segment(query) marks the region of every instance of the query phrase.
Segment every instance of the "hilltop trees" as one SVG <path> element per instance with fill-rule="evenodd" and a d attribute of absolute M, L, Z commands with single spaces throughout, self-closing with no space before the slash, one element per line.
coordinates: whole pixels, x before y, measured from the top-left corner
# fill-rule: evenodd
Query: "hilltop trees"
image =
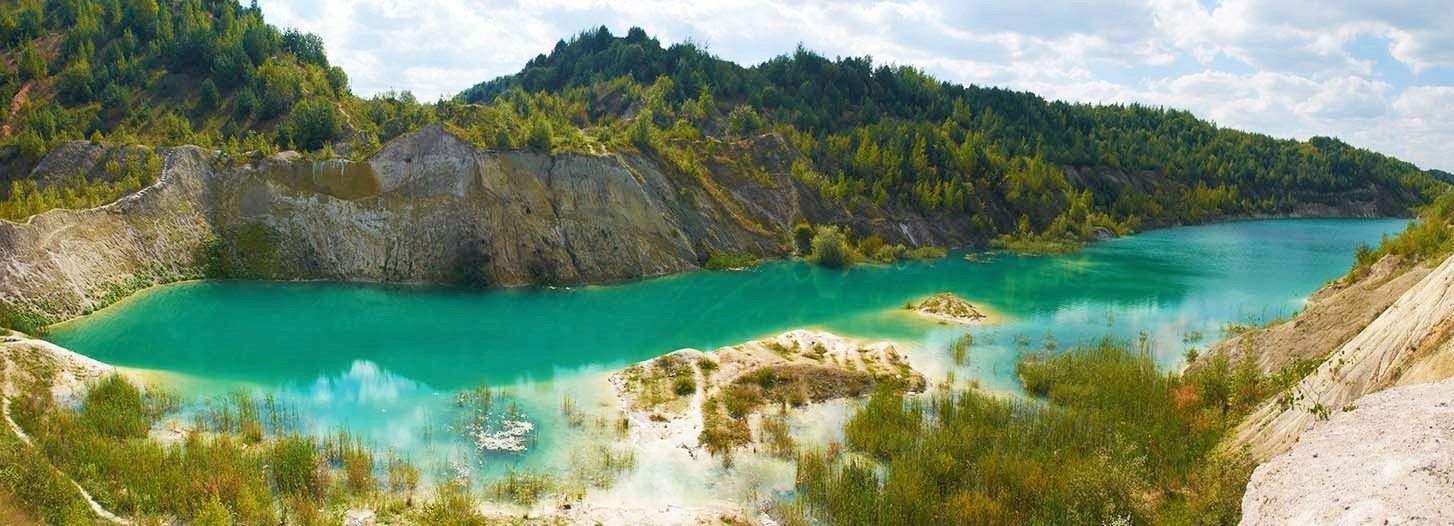
<path fill-rule="evenodd" d="M 1149 225 L 1199 221 L 1241 214 L 1285 213 L 1310 203 L 1337 207 L 1349 192 L 1378 192 L 1381 212 L 1392 213 L 1430 197 L 1446 185 L 1407 163 L 1324 137 L 1298 142 L 1219 128 L 1181 111 L 1135 105 L 1098 106 L 1047 101 L 1032 94 L 942 82 L 912 68 L 876 64 L 868 58 L 826 58 L 801 48 L 748 69 L 717 58 L 690 42 L 665 46 L 637 28 L 618 38 L 604 28 L 583 32 L 530 61 L 521 72 L 476 85 L 453 99 L 424 104 L 405 91 L 360 98 L 350 93 L 347 73 L 330 63 L 321 37 L 267 26 L 257 8 L 232 1 L 164 0 L 57 0 L 16 2 L 0 8 L 0 40 L 15 43 L 5 51 L 16 72 L 0 76 L 0 99 L 15 95 L 25 82 L 43 85 L 11 120 L 17 132 L 4 139 L 33 159 L 59 141 L 97 136 L 158 145 L 187 141 L 236 153 L 293 148 L 364 158 L 389 139 L 434 122 L 480 147 L 599 153 L 611 150 L 639 151 L 692 178 L 706 178 L 723 142 L 778 137 L 793 151 L 792 158 L 771 160 L 791 167 L 792 180 L 848 211 L 908 210 L 942 221 L 966 222 L 980 240 L 1007 233 L 1019 240 L 1062 242 Z M 1089 186 L 1067 168 L 1114 171 L 1114 180 L 1140 183 Z M 770 169 L 766 159 L 746 159 L 736 168 L 751 176 Z"/>
<path fill-rule="evenodd" d="M 292 31 L 284 33 L 264 23 L 259 10 L 232 1 L 202 2 L 195 0 L 54 0 L 45 2 L 25 1 L 0 7 L 0 36 L 17 68 L 15 79 L 0 75 L 0 94 L 15 93 L 23 82 L 54 82 L 55 100 L 33 99 L 21 113 L 63 115 L 53 120 L 60 126 L 28 136 L 27 141 L 39 139 L 47 146 L 59 140 L 78 139 L 97 134 L 135 138 L 143 142 L 165 144 L 170 137 L 217 144 L 248 131 L 265 133 L 282 147 L 296 136 L 279 129 L 281 117 L 289 116 L 293 105 L 309 97 L 324 97 L 338 103 L 347 97 L 347 75 L 328 64 L 321 37 Z M 310 128 L 302 141 L 321 148 L 317 137 L 335 135 Z M 186 133 L 175 133 L 173 115 L 189 115 Z M 57 35 L 59 47 L 44 44 L 47 35 Z M 304 116 L 323 116 L 314 105 Z"/>
<path fill-rule="evenodd" d="M 941 82 L 913 68 L 877 65 L 867 58 L 850 57 L 831 60 L 801 48 L 748 69 L 726 62 L 689 43 L 664 47 L 638 30 L 617 38 L 601 27 L 557 44 L 552 53 L 532 59 L 520 73 L 485 82 L 460 94 L 464 101 L 489 102 L 515 90 L 568 94 L 583 90 L 597 95 L 614 81 L 643 85 L 669 79 L 659 101 L 643 102 L 659 122 L 669 109 L 692 119 L 696 100 L 709 95 L 714 104 L 732 108 L 724 122 L 697 125 L 727 137 L 741 137 L 767 129 L 790 135 L 828 181 L 824 193 L 885 205 L 911 206 L 921 210 L 979 214 L 994 196 L 1013 194 L 1015 213 L 993 220 L 1003 227 L 1026 215 L 1033 231 L 1047 229 L 1068 202 L 1070 186 L 1060 173 L 1063 166 L 1085 166 L 1154 172 L 1165 183 L 1150 193 L 1092 194 L 1092 208 L 1113 212 L 1132 223 L 1194 221 L 1241 212 L 1276 213 L 1305 202 L 1337 205 L 1337 193 L 1376 185 L 1410 203 L 1422 201 L 1443 187 L 1410 164 L 1324 137 L 1301 142 L 1218 128 L 1183 111 L 1135 105 L 1089 105 L 1047 101 L 1032 94 Z"/>
<path fill-rule="evenodd" d="M 290 146 L 309 151 L 320 149 L 338 135 L 341 129 L 337 113 L 332 102 L 321 98 L 312 98 L 296 105 L 278 128 L 279 134 Z"/>

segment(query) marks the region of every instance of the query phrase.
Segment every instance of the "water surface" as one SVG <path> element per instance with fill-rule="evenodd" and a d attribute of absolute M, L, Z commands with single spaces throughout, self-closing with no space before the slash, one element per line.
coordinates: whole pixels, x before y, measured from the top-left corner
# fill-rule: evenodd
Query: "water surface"
<path fill-rule="evenodd" d="M 1133 339 L 1145 333 L 1163 366 L 1176 366 L 1187 347 L 1211 344 L 1227 323 L 1260 322 L 1296 313 L 1307 294 L 1349 269 L 1354 248 L 1402 228 L 1403 220 L 1274 220 L 1166 229 L 1096 244 L 1074 255 L 1043 257 L 990 254 L 973 263 L 955 254 L 943 260 L 829 270 L 793 261 L 772 262 L 744 272 L 700 272 L 619 285 L 552 290 L 467 291 L 328 283 L 193 282 L 155 288 L 93 315 L 56 327 L 49 338 L 56 343 L 117 366 L 166 372 L 186 397 L 199 398 L 241 386 L 271 392 L 292 402 L 315 429 L 346 427 L 375 444 L 422 453 L 443 445 L 469 456 L 448 431 L 454 392 L 483 384 L 513 386 L 522 408 L 540 428 L 538 449 L 547 449 L 560 422 L 555 408 L 563 388 L 601 392 L 601 384 L 580 380 L 683 347 L 712 348 L 808 325 L 858 337 L 896 339 L 912 346 L 912 363 L 935 379 L 950 371 L 993 389 L 1014 390 L 1013 364 L 1018 354 L 1048 346 L 1060 350 L 1106 337 Z M 1006 319 L 1001 325 L 973 329 L 976 341 L 967 364 L 954 366 L 945 348 L 963 329 L 922 322 L 901 312 L 906 301 L 947 290 L 988 306 Z M 528 455 L 504 462 L 528 462 Z"/>

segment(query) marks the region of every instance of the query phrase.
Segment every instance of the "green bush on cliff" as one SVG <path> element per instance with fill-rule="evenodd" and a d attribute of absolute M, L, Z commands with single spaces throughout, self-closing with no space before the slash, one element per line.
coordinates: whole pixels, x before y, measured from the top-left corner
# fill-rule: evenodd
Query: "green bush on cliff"
<path fill-rule="evenodd" d="M 911 249 L 902 255 L 903 259 L 919 260 L 938 259 L 947 256 L 947 250 L 942 247 L 934 246 L 924 246 Z"/>
<path fill-rule="evenodd" d="M 798 223 L 793 227 L 792 236 L 795 250 L 798 255 L 805 256 L 809 255 L 812 250 L 812 240 L 815 234 L 813 227 L 809 224 L 805 223 Z"/>
<path fill-rule="evenodd" d="M 810 244 L 811 250 L 807 258 L 811 262 L 823 266 L 833 268 L 841 268 L 849 266 L 856 262 L 857 256 L 849 245 L 846 235 L 838 227 L 828 226 L 820 226 L 816 230 Z"/>
<path fill-rule="evenodd" d="M 149 150 L 143 155 L 128 155 L 119 160 L 109 161 L 94 179 L 79 174 L 64 178 L 60 182 L 49 184 L 42 188 L 36 181 L 25 179 L 12 181 L 4 199 L 0 201 L 0 219 L 22 221 L 30 216 L 55 208 L 82 209 L 97 207 L 114 201 L 154 183 L 161 172 L 161 159 Z"/>
<path fill-rule="evenodd" d="M 800 223 L 793 231 L 794 242 L 808 262 L 831 268 L 844 268 L 868 260 L 880 263 L 893 263 L 906 260 L 933 259 L 944 257 L 948 252 L 942 247 L 926 246 L 910 249 L 901 244 L 887 244 L 877 233 L 872 233 L 853 242 L 845 229 L 835 226 L 823 226 L 813 227 Z"/>
<path fill-rule="evenodd" d="M 300 150 L 309 151 L 319 150 L 334 140 L 341 132 L 340 119 L 332 101 L 320 98 L 312 98 L 295 105 L 289 114 L 278 126 L 278 133 L 284 143 Z"/>
<path fill-rule="evenodd" d="M 1406 258 L 1406 263 L 1417 263 L 1443 257 L 1454 252 L 1454 191 L 1447 191 L 1419 210 L 1418 217 L 1401 232 L 1391 237 L 1386 236 L 1376 249 L 1365 246 L 1359 247 L 1355 255 L 1355 275 L 1360 273 L 1383 257 L 1392 255 Z"/>

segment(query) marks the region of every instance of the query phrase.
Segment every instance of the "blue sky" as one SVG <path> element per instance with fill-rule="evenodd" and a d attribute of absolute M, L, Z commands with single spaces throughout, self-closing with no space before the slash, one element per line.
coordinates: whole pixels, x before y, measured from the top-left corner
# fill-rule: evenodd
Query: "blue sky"
<path fill-rule="evenodd" d="M 619 35 L 637 25 L 667 43 L 691 39 L 724 58 L 750 66 L 801 44 L 829 56 L 870 55 L 879 62 L 915 65 L 945 80 L 1033 91 L 1047 98 L 1086 102 L 1137 102 L 1188 109 L 1221 125 L 1293 138 L 1327 134 L 1434 168 L 1454 171 L 1454 7 L 1445 0 L 1398 0 L 1383 2 L 1284 0 L 929 1 L 893 2 L 735 0 L 689 3 L 658 1 L 550 0 L 511 2 L 476 0 L 260 0 L 269 22 L 322 34 L 332 60 L 348 71 L 355 92 L 365 96 L 387 90 L 409 90 L 425 100 L 451 95 L 482 80 L 518 71 L 526 61 L 580 30 L 604 24 Z"/>

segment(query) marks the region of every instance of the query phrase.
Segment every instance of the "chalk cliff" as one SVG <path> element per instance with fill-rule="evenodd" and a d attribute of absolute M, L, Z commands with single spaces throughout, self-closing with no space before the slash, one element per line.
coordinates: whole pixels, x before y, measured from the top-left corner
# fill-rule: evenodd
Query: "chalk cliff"
<path fill-rule="evenodd" d="M 305 159 L 290 152 L 243 164 L 196 147 L 161 148 L 162 172 L 157 183 L 108 205 L 88 210 L 51 210 L 19 223 L 0 221 L 0 303 L 48 322 L 84 314 L 151 284 L 213 274 L 268 279 L 317 279 L 501 286 L 593 283 L 661 275 L 699 268 L 712 254 L 787 255 L 789 230 L 798 221 L 841 224 L 905 245 L 960 245 L 975 241 L 967 221 L 926 216 L 911 210 L 859 206 L 854 213 L 799 185 L 789 174 L 798 154 L 774 134 L 718 145 L 702 176 L 685 175 L 649 154 L 584 155 L 482 150 L 435 125 L 394 140 L 365 162 Z M 108 147 L 81 142 L 60 146 L 36 167 L 32 177 L 44 179 L 47 173 L 97 173 Z"/>

